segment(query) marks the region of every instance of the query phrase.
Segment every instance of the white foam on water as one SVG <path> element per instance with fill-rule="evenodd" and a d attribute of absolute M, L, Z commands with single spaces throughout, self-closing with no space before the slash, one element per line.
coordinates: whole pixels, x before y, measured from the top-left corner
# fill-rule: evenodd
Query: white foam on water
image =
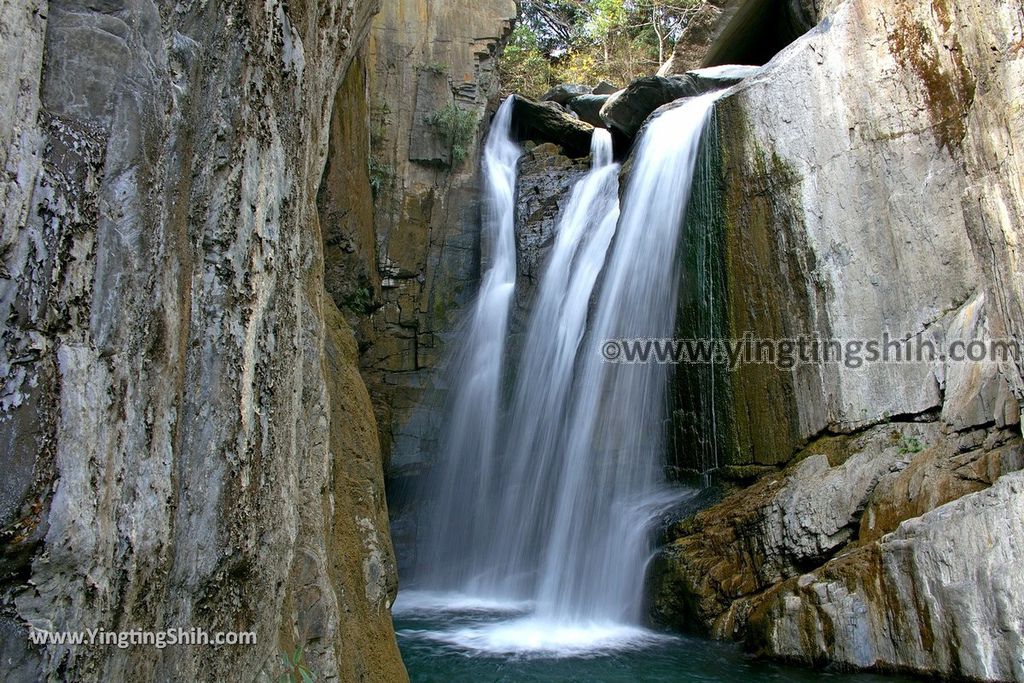
<path fill-rule="evenodd" d="M 457 613 L 462 614 L 485 613 L 498 615 L 521 614 L 526 613 L 532 609 L 534 603 L 527 601 L 516 601 L 478 596 L 455 592 L 403 590 L 398 595 L 392 609 L 394 615 L 445 614 Z"/>
<path fill-rule="evenodd" d="M 610 622 L 592 622 L 568 623 L 530 616 L 516 620 L 455 627 L 449 629 L 404 631 L 404 635 L 410 635 L 450 645 L 474 654 L 555 658 L 608 654 L 629 650 L 641 649 L 672 640 L 673 636 L 632 625 Z"/>

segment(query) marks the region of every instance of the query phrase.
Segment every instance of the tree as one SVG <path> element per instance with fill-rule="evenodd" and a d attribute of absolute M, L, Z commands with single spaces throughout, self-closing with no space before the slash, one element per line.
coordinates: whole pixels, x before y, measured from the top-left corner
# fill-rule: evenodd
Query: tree
<path fill-rule="evenodd" d="M 521 23 L 514 33 L 503 59 L 502 79 L 505 85 L 525 94 L 535 93 L 541 89 L 539 83 L 566 82 L 594 83 L 601 79 L 624 84 L 642 75 L 654 73 L 667 58 L 686 26 L 709 0 L 522 0 Z M 546 60 L 548 68 L 542 69 L 539 60 Z"/>
<path fill-rule="evenodd" d="M 498 66 L 500 82 L 505 94 L 517 92 L 537 100 L 552 85 L 553 77 L 551 63 L 540 48 L 537 34 L 530 24 L 523 22 L 516 27 L 510 37 Z"/>

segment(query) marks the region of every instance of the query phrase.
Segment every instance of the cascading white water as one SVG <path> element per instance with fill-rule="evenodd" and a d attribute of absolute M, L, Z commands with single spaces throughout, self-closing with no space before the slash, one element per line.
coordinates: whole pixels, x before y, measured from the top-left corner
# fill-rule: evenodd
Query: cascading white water
<path fill-rule="evenodd" d="M 604 647 L 617 639 L 633 642 L 644 633 L 631 625 L 639 622 L 644 568 L 651 552 L 649 523 L 663 506 L 680 495 L 669 490 L 662 475 L 664 409 L 668 370 L 665 365 L 619 365 L 604 362 L 600 346 L 607 339 L 672 336 L 680 277 L 677 250 L 703 130 L 715 96 L 692 99 L 651 119 L 638 141 L 621 216 L 618 205 L 618 165 L 611 162 L 611 142 L 606 131 L 595 131 L 590 172 L 577 184 L 562 217 L 530 317 L 507 411 L 499 406 L 504 341 L 494 338 L 499 329 L 505 335 L 513 274 L 499 269 L 500 246 L 484 281 L 467 337 L 467 363 L 460 376 L 432 496 L 435 507 L 420 543 L 418 587 L 459 592 L 482 599 L 529 606 L 530 616 L 483 630 L 439 635 L 474 648 L 578 651 L 581 646 Z M 507 138 L 506 102 L 496 119 L 484 158 L 498 139 Z M 484 164 L 490 188 L 502 166 L 492 161 Z M 507 232 L 512 242 L 510 189 Z M 502 296 L 488 288 L 505 281 Z"/>
<path fill-rule="evenodd" d="M 517 163 L 521 150 L 511 137 L 513 98 L 504 100 L 495 115 L 483 152 L 484 200 L 482 210 L 482 242 L 490 257 L 470 316 L 459 331 L 460 345 L 449 373 L 454 379 L 450 400 L 450 410 L 441 438 L 443 460 L 436 470 L 435 497 L 426 516 L 419 552 L 423 583 L 449 588 L 463 585 L 467 578 L 465 573 L 486 560 L 487 541 L 494 523 L 486 508 L 474 508 L 487 498 L 494 485 L 495 448 L 499 424 L 500 400 L 509 312 L 515 283 L 514 195 Z"/>
<path fill-rule="evenodd" d="M 487 563 L 475 589 L 515 599 L 534 597 L 539 562 L 546 547 L 551 518 L 558 503 L 557 473 L 562 455 L 563 429 L 568 418 L 576 357 L 585 332 L 589 303 L 619 217 L 618 196 L 618 164 L 612 164 L 612 139 L 607 130 L 596 129 L 591 144 L 592 169 L 575 186 L 559 223 L 528 323 L 505 431 L 501 460 L 505 492 L 494 499 L 501 525 L 491 537 Z"/>
<path fill-rule="evenodd" d="M 677 253 L 703 131 L 717 95 L 706 95 L 664 112 L 648 123 L 638 143 L 612 251 L 605 269 L 587 340 L 579 362 L 570 419 L 566 424 L 557 501 L 541 573 L 537 610 L 548 615 L 573 620 L 623 620 L 634 623 L 640 619 L 643 573 L 652 547 L 647 523 L 651 507 L 667 497 L 663 469 L 665 401 L 669 368 L 658 364 L 623 365 L 604 362 L 601 345 L 615 338 L 670 337 L 674 331 L 680 275 Z"/>

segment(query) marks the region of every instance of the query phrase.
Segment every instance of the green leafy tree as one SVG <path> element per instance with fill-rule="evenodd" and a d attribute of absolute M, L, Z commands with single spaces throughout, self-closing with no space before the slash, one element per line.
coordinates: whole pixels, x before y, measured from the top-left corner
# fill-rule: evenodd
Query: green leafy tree
<path fill-rule="evenodd" d="M 520 23 L 514 30 L 510 37 L 498 66 L 499 72 L 499 79 L 506 95 L 515 91 L 536 100 L 551 86 L 554 76 L 551 63 L 541 50 L 537 34 L 528 23 Z"/>
<path fill-rule="evenodd" d="M 500 66 L 503 85 L 509 90 L 533 96 L 543 90 L 540 83 L 547 85 L 557 82 L 595 83 L 601 79 L 623 84 L 640 76 L 654 73 L 668 57 L 686 26 L 709 0 L 522 0 L 521 22 L 514 34 Z M 548 69 L 542 67 L 541 60 L 547 62 Z"/>

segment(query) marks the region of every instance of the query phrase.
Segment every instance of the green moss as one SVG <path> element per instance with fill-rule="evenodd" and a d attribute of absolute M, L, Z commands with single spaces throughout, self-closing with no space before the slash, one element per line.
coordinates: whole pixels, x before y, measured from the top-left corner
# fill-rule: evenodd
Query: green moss
<path fill-rule="evenodd" d="M 803 231 L 796 197 L 800 175 L 773 151 L 760 145 L 744 114 L 741 103 L 727 99 L 718 105 L 722 131 L 727 131 L 723 140 L 723 234 L 728 322 L 733 338 L 777 339 L 791 337 L 807 330 L 800 329 L 812 319 L 807 292 L 808 250 L 801 247 Z M 778 465 L 789 461 L 800 441 L 795 375 L 768 364 L 744 364 L 731 373 L 732 401 L 730 418 L 735 430 L 735 449 L 732 454 L 732 464 Z"/>
<path fill-rule="evenodd" d="M 384 162 L 378 157 L 374 155 L 369 157 L 369 176 L 370 186 L 374 197 L 377 197 L 383 189 L 387 188 L 393 181 L 395 177 L 395 173 L 394 169 L 391 165 Z"/>
<path fill-rule="evenodd" d="M 419 70 L 424 71 L 438 75 L 442 75 L 448 72 L 448 65 L 440 62 L 428 62 L 417 67 Z"/>
<path fill-rule="evenodd" d="M 716 123 L 713 118 L 703 137 L 679 249 L 681 279 L 679 289 L 676 337 L 687 339 L 726 339 L 730 337 L 726 304 L 728 299 L 725 272 L 725 248 L 723 231 L 721 146 Z M 671 448 L 674 463 L 679 469 L 706 474 L 730 462 L 734 443 L 731 415 L 731 393 L 730 372 L 725 364 L 681 364 L 675 368 L 670 408 L 672 417 Z"/>

